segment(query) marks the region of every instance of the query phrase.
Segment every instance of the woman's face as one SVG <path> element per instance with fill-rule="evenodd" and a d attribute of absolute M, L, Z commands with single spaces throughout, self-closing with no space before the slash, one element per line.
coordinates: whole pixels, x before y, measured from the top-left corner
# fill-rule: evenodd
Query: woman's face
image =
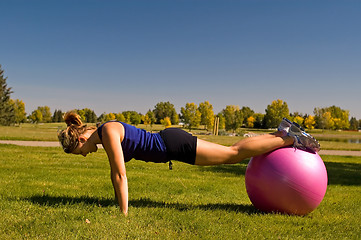
<path fill-rule="evenodd" d="M 84 156 L 85 158 L 89 153 L 96 152 L 98 150 L 97 145 L 89 141 L 85 138 L 80 137 L 78 145 L 74 150 L 72 153 L 75 154 L 79 155 L 79 154 Z"/>

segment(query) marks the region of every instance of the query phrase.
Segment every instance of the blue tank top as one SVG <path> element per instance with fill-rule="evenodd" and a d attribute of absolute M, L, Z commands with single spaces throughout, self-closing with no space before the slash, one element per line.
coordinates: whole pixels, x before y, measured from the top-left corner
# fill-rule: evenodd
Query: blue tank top
<path fill-rule="evenodd" d="M 121 144 L 123 152 L 125 162 L 129 161 L 133 158 L 139 160 L 155 162 L 168 162 L 167 156 L 166 149 L 164 142 L 159 133 L 151 133 L 128 124 L 122 122 L 118 122 L 124 126 L 124 138 Z M 97 129 L 99 137 L 102 141 L 102 128 L 106 122 Z"/>

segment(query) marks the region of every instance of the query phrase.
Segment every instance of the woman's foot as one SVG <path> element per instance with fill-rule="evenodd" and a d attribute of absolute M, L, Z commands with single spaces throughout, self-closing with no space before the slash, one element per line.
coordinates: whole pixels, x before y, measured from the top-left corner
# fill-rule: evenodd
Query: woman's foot
<path fill-rule="evenodd" d="M 283 119 L 278 128 L 278 131 L 282 132 L 286 137 L 286 135 L 290 136 L 294 138 L 294 145 L 292 145 L 296 148 L 313 152 L 318 152 L 320 149 L 320 145 L 316 139 L 309 134 L 305 132 L 305 131 L 301 126 L 294 122 L 293 123 L 289 120 L 287 118 L 283 118 Z"/>
<path fill-rule="evenodd" d="M 319 152 L 320 148 L 320 145 L 318 141 L 312 136 L 310 134 L 306 133 L 304 129 L 296 123 L 292 123 L 292 124 L 289 129 L 288 135 L 294 138 L 295 139 L 293 147 L 300 149 L 310 151 L 314 153 Z"/>

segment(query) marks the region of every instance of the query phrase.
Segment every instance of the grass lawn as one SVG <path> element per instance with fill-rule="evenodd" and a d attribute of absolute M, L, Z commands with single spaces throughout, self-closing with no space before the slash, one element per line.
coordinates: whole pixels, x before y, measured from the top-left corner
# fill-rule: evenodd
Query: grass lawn
<path fill-rule="evenodd" d="M 0 145 L 0 239 L 265 239 L 359 239 L 361 235 L 360 221 L 361 217 L 361 157 L 322 156 L 328 170 L 329 184 L 324 200 L 318 208 L 307 216 L 292 216 L 277 214 L 265 214 L 260 212 L 251 205 L 245 190 L 244 175 L 248 161 L 236 165 L 207 167 L 197 167 L 175 162 L 173 171 L 168 170 L 167 164 L 155 164 L 132 160 L 127 165 L 127 173 L 129 185 L 129 217 L 121 216 L 117 205 L 113 200 L 113 190 L 111 184 L 108 164 L 105 152 L 101 150 L 86 157 L 64 154 L 60 148 L 24 147 L 9 145 Z"/>

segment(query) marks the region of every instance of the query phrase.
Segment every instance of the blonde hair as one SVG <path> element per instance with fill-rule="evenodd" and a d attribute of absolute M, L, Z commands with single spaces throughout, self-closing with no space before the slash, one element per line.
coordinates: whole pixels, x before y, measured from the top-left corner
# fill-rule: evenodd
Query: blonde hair
<path fill-rule="evenodd" d="M 94 125 L 89 127 L 88 126 L 83 124 L 81 119 L 79 115 L 74 111 L 68 111 L 64 116 L 64 120 L 67 125 L 67 128 L 59 132 L 58 133 L 58 138 L 63 148 L 64 152 L 68 153 L 72 153 L 79 143 L 79 136 L 88 130 L 95 129 Z"/>

